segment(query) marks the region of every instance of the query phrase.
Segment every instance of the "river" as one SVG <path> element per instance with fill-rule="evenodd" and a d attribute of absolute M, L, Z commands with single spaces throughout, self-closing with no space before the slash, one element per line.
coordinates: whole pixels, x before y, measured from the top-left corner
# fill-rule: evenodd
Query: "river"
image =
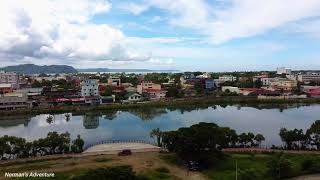
<path fill-rule="evenodd" d="M 163 108 L 135 109 L 124 111 L 117 111 L 95 112 L 83 114 L 71 114 L 69 121 L 67 121 L 64 114 L 56 114 L 50 123 L 47 119 L 48 115 L 44 114 L 30 117 L 22 116 L 17 117 L 13 116 L 0 118 L 0 136 L 7 135 L 22 137 L 29 141 L 44 137 L 48 132 L 55 131 L 60 133 L 69 132 L 74 139 L 79 133 L 85 141 L 87 145 L 97 143 L 108 140 L 143 140 L 150 141 L 149 132 L 154 128 L 159 128 L 164 131 L 177 129 L 181 127 L 187 127 L 200 122 L 213 122 L 221 126 L 226 126 L 235 129 L 237 133 L 248 132 L 261 133 L 267 138 L 263 145 L 271 146 L 272 144 L 281 145 L 281 140 L 278 134 L 281 127 L 290 129 L 294 128 L 305 129 L 309 128 L 314 121 L 320 119 L 320 105 L 301 106 L 293 105 L 289 107 L 282 108 L 272 107 L 248 107 L 237 105 L 223 107 L 219 106 L 193 107 L 169 109 Z"/>

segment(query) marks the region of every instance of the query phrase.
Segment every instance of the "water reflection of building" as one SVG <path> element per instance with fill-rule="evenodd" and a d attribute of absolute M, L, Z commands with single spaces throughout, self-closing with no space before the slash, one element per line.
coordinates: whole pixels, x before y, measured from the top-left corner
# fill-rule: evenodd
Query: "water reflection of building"
<path fill-rule="evenodd" d="M 85 129 L 95 129 L 99 127 L 99 117 L 101 116 L 94 114 L 87 114 L 83 116 L 83 125 Z"/>
<path fill-rule="evenodd" d="M 140 109 L 132 109 L 127 111 L 134 115 L 135 115 L 142 119 L 142 120 L 147 121 L 154 119 L 154 118 L 162 115 L 167 113 L 166 109 L 162 108 L 144 108 Z"/>
<path fill-rule="evenodd" d="M 0 127 L 7 127 L 18 126 L 18 125 L 22 124 L 26 127 L 27 127 L 29 122 L 31 121 L 31 117 L 27 116 L 26 116 L 20 115 L 22 116 L 11 116 L 1 117 L 0 120 Z"/>

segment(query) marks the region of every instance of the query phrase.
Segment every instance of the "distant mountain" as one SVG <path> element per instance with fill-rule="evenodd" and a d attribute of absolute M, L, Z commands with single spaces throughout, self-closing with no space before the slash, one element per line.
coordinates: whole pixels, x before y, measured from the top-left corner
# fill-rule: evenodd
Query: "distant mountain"
<path fill-rule="evenodd" d="M 87 69 L 77 69 L 79 73 L 80 72 L 176 72 L 179 70 L 158 70 L 142 69 L 117 69 L 101 68 L 91 68 Z"/>
<path fill-rule="evenodd" d="M 0 69 L 0 70 L 8 72 L 16 72 L 20 74 L 26 74 L 30 75 L 35 74 L 42 74 L 42 73 L 46 74 L 50 74 L 69 73 L 77 73 L 77 70 L 71 66 L 63 65 L 52 65 L 46 66 L 48 65 L 42 66 L 40 66 L 32 64 L 21 64 L 23 65 L 9 66 L 1 68 Z"/>

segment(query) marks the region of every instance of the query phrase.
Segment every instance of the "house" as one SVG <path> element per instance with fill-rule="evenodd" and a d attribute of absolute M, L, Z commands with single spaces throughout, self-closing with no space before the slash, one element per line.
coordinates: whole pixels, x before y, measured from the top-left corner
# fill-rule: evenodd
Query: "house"
<path fill-rule="evenodd" d="M 0 84 L 11 84 L 14 89 L 17 89 L 19 86 L 19 77 L 17 73 L 13 72 L 8 72 L 0 71 Z"/>
<path fill-rule="evenodd" d="M 262 78 L 260 79 L 262 83 L 262 86 L 270 86 L 271 85 L 271 81 L 275 80 L 275 78 Z"/>
<path fill-rule="evenodd" d="M 93 96 L 99 96 L 99 92 L 98 85 L 99 87 L 98 80 L 94 79 L 87 79 L 89 80 L 85 80 L 82 82 L 81 93 L 82 97 Z"/>
<path fill-rule="evenodd" d="M 110 104 L 115 102 L 115 95 L 110 95 L 112 96 L 101 96 L 100 99 L 100 104 Z"/>
<path fill-rule="evenodd" d="M 121 86 L 121 79 L 118 77 L 112 77 L 112 76 L 108 78 L 108 85 L 115 86 Z"/>
<path fill-rule="evenodd" d="M 128 93 L 125 97 L 125 101 L 124 99 L 123 102 L 136 102 L 141 101 L 142 97 L 141 95 L 137 93 L 131 92 L 132 93 Z"/>
<path fill-rule="evenodd" d="M 14 92 L 13 91 L 12 84 L 0 84 L 0 94 L 5 94 Z"/>
<path fill-rule="evenodd" d="M 159 91 L 161 90 L 161 86 L 160 84 L 156 84 L 150 81 L 142 81 L 141 84 L 137 85 L 137 91 L 139 94 L 143 94 L 143 93 L 148 91 L 146 90 L 151 90 L 149 89 Z"/>
<path fill-rule="evenodd" d="M 31 104 L 28 100 L 28 98 L 26 94 L 18 93 L 6 93 L 8 94 L 0 95 L 0 110 L 4 110 L 21 109 L 26 109 L 31 108 Z"/>
<path fill-rule="evenodd" d="M 270 86 L 276 89 L 283 91 L 290 91 L 294 90 L 297 86 L 297 81 L 293 80 L 290 80 L 286 78 L 277 78 L 271 81 L 270 82 Z"/>
<path fill-rule="evenodd" d="M 175 85 L 175 81 L 171 80 L 170 80 L 166 83 L 162 83 L 163 88 L 167 89 L 174 86 Z"/>
<path fill-rule="evenodd" d="M 209 90 L 213 90 L 217 88 L 217 86 L 216 82 L 212 79 L 206 79 L 205 82 L 205 89 Z"/>
<path fill-rule="evenodd" d="M 316 98 L 320 98 L 320 89 L 315 89 L 311 91 L 307 94 L 311 97 Z"/>
<path fill-rule="evenodd" d="M 158 89 L 145 89 L 145 90 L 143 94 L 152 101 L 157 101 L 162 99 L 165 98 L 167 90 L 166 92 L 166 90 Z"/>
<path fill-rule="evenodd" d="M 320 90 L 320 86 L 301 86 L 301 91 L 307 93 L 311 93 L 309 92 Z"/>
<path fill-rule="evenodd" d="M 220 76 L 219 79 L 219 83 L 229 82 L 233 82 L 237 80 L 238 79 L 234 76 L 230 75 L 223 75 L 225 76 Z"/>

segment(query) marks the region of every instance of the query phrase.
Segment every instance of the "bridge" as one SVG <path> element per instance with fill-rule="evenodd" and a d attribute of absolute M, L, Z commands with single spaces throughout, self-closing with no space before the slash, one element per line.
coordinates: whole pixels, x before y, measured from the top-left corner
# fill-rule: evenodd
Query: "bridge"
<path fill-rule="evenodd" d="M 98 143 L 86 145 L 84 149 L 84 154 L 116 154 L 121 151 L 125 149 L 129 149 L 133 152 L 158 152 L 160 151 L 160 147 L 156 146 L 154 142 L 141 140 L 109 140 L 107 141 L 102 141 Z"/>

